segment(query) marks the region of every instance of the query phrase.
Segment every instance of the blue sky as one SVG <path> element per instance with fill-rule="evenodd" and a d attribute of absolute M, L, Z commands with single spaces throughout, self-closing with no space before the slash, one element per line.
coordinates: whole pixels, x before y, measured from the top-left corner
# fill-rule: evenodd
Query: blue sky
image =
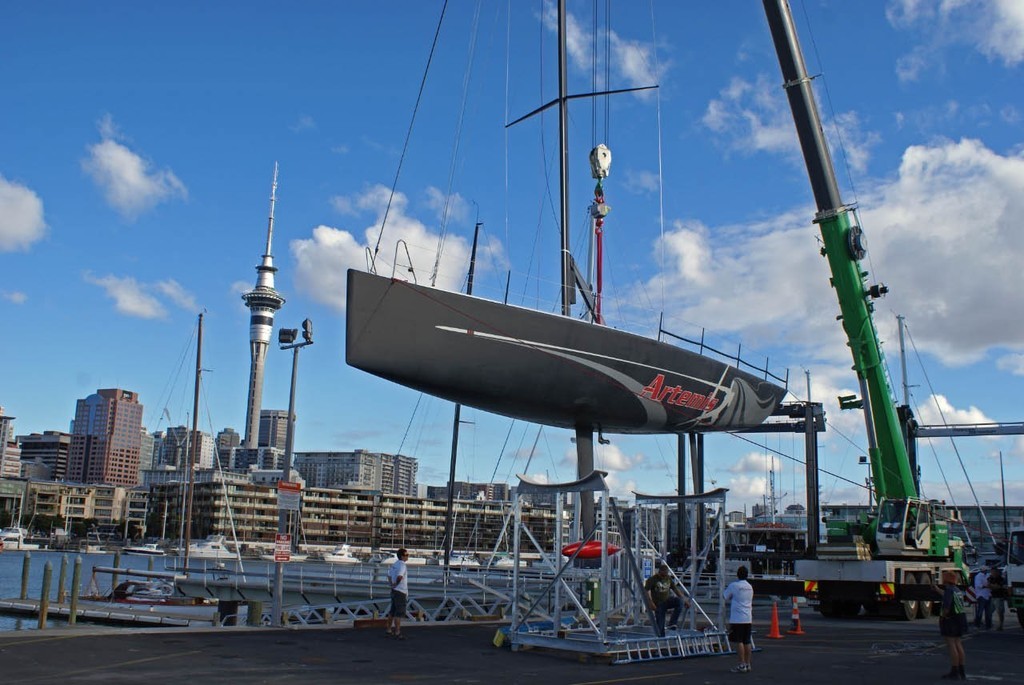
<path fill-rule="evenodd" d="M 20 433 L 67 428 L 77 400 L 104 386 L 139 391 L 150 431 L 185 422 L 190 407 L 196 313 L 205 308 L 203 430 L 243 429 L 248 365 L 248 314 L 238 296 L 253 285 L 264 242 L 273 164 L 281 164 L 274 246 L 278 288 L 287 300 L 277 326 L 314 320 L 316 343 L 300 355 L 296 450 L 398 450 L 420 459 L 422 482 L 441 483 L 447 476 L 453 406 L 348 368 L 344 362 L 344 276 L 376 244 L 442 2 L 200 3 L 22 3 L 6 7 L 0 33 L 0 349 L 0 402 Z M 613 170 L 606 184 L 606 315 L 611 325 L 649 333 L 663 311 L 668 331 L 708 338 L 789 372 L 794 396 L 823 401 L 832 429 L 821 441 L 823 500 L 863 503 L 865 433 L 860 415 L 837 409 L 834 397 L 855 392 L 855 382 L 812 220 L 814 209 L 760 2 L 682 3 L 611 2 L 611 35 L 600 5 L 600 74 L 612 89 L 658 83 L 658 92 L 573 103 L 571 111 L 573 246 L 585 260 L 585 211 L 593 193 L 585 158 L 594 141 L 610 144 Z M 797 0 L 793 9 L 830 138 L 845 201 L 858 203 L 870 250 L 866 267 L 892 290 L 876 311 L 893 377 L 900 378 L 895 315 L 905 315 L 913 344 L 907 353 L 912 400 L 924 423 L 1024 420 L 1024 277 L 1024 210 L 1024 7 L 1012 0 L 942 2 Z M 557 238 L 554 227 L 557 121 L 552 114 L 505 129 L 504 125 L 555 95 L 555 54 L 549 4 L 452 1 L 448 7 L 381 243 L 378 269 L 388 270 L 397 238 L 408 241 L 419 280 L 429 280 L 443 234 L 436 284 L 463 288 L 474 221 L 485 223 L 476 292 L 501 299 L 508 276 L 510 301 L 549 310 L 557 304 Z M 575 477 L 570 435 L 464 409 L 458 478 L 504 480 L 523 470 L 556 481 Z M 998 455 L 1003 452 L 1008 500 L 1024 503 L 1024 439 L 948 439 L 920 446 L 926 495 L 971 504 L 965 470 L 982 502 L 999 502 Z M 803 460 L 800 437 L 708 437 L 707 477 L 729 488 L 736 509 L 761 500 L 773 450 Z M 675 486 L 675 437 L 613 437 L 596 455 L 618 491 L 668 492 Z M 592 88 L 593 3 L 570 1 L 570 93 Z M 263 408 L 286 408 L 291 355 L 270 349 Z M 802 466 L 778 456 L 777 488 L 786 503 L 803 500 Z"/>

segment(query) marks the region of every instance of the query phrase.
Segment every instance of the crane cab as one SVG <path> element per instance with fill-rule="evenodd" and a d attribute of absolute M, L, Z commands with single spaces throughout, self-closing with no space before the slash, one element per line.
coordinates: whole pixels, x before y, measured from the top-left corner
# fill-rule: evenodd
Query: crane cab
<path fill-rule="evenodd" d="M 912 499 L 885 499 L 880 502 L 875 529 L 875 543 L 880 556 L 922 556 L 948 558 L 950 554 L 950 543 L 948 521 L 956 519 L 956 515 L 938 501 Z"/>

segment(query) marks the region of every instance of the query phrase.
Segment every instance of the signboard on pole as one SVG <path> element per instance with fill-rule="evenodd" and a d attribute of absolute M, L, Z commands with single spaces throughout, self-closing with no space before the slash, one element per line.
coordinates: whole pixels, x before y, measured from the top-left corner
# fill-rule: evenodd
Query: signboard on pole
<path fill-rule="evenodd" d="M 297 482 L 279 481 L 277 485 L 278 491 L 278 504 L 279 510 L 288 511 L 300 511 L 301 483 Z"/>
<path fill-rule="evenodd" d="M 275 538 L 274 557 L 274 562 L 289 562 L 291 557 L 291 534 L 286 534 L 278 533 Z"/>

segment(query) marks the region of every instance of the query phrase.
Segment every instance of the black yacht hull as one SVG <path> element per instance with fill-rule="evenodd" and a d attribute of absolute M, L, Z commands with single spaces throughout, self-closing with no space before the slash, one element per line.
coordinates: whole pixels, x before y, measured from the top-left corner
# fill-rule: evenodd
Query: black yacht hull
<path fill-rule="evenodd" d="M 646 434 L 721 431 L 753 427 L 762 423 L 782 400 L 785 389 L 721 361 L 645 337 L 565 317 L 437 289 L 354 270 L 348 271 L 346 363 L 396 383 L 465 405 L 535 423 L 567 428 L 588 427 L 608 433 Z"/>

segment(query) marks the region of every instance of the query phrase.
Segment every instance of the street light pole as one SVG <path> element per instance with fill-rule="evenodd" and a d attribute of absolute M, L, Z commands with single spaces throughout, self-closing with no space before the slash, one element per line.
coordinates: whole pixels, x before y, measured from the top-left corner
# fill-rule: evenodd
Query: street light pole
<path fill-rule="evenodd" d="M 302 329 L 303 342 L 296 342 L 299 332 L 295 329 L 280 329 L 279 334 L 280 350 L 292 349 L 293 355 L 285 451 L 281 481 L 290 482 L 294 438 L 296 381 L 299 350 L 303 347 L 313 344 L 311 319 L 303 320 Z M 273 625 L 278 626 L 282 625 L 283 611 L 283 562 L 275 561 L 275 589 L 273 605 Z M 282 535 L 289 532 L 289 512 L 280 505 L 281 490 L 279 488 L 279 510 L 278 533 Z M 292 546 L 294 549 L 294 538 L 292 538 Z"/>

